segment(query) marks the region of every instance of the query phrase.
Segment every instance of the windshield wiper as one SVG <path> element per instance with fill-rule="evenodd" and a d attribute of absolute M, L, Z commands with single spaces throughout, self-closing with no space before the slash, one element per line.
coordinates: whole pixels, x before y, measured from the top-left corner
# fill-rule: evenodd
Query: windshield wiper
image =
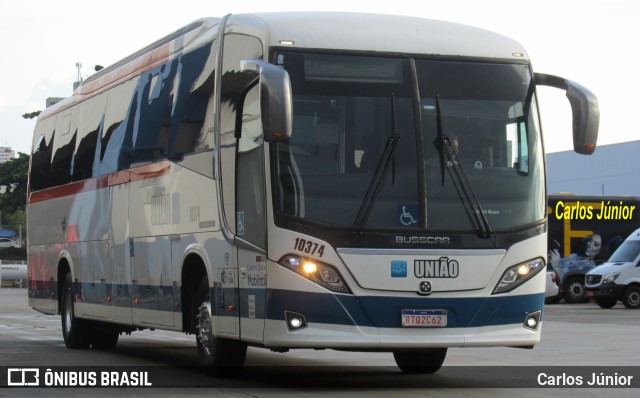
<path fill-rule="evenodd" d="M 443 131 L 440 99 L 437 94 L 436 97 L 437 136 L 433 143 L 438 151 L 441 174 L 441 180 L 442 186 L 444 186 L 445 174 L 446 169 L 449 173 L 459 196 L 467 205 L 467 211 L 474 218 L 479 229 L 480 237 L 487 239 L 493 236 L 494 232 L 478 200 L 459 160 L 457 150 L 453 145 L 450 138 Z"/>
<path fill-rule="evenodd" d="M 437 136 L 433 143 L 438 151 L 440 167 L 441 175 L 441 183 L 444 187 L 445 172 L 447 159 L 447 146 L 451 146 L 451 143 L 449 137 L 443 133 L 442 120 L 440 104 L 440 100 L 438 95 L 436 95 L 436 112 L 437 132 Z"/>
<path fill-rule="evenodd" d="M 395 93 L 391 95 L 391 120 L 392 128 L 391 133 L 387 141 L 383 152 L 379 160 L 372 178 L 354 221 L 353 230 L 354 234 L 361 234 L 366 225 L 374 205 L 377 197 L 382 190 L 387 175 L 391 164 L 393 170 L 392 175 L 392 184 L 394 183 L 395 177 L 395 155 L 397 143 L 401 140 L 401 136 L 397 133 Z"/>

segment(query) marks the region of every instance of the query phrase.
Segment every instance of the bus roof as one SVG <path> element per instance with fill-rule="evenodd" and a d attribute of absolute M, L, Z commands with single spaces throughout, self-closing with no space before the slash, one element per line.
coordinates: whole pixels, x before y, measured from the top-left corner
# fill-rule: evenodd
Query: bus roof
<path fill-rule="evenodd" d="M 260 19 L 267 25 L 270 32 L 270 46 L 282 46 L 281 41 L 294 41 L 293 47 L 306 48 L 389 52 L 398 53 L 506 59 L 528 59 L 524 49 L 518 42 L 499 34 L 475 27 L 443 21 L 405 16 L 358 13 L 324 12 L 273 12 L 268 13 L 244 14 Z"/>

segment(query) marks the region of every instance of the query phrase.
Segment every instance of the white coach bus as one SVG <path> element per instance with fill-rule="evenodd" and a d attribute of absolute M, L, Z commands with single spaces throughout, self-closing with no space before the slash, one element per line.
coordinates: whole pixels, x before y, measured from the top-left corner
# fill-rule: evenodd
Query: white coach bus
<path fill-rule="evenodd" d="M 540 341 L 547 253 L 545 168 L 536 89 L 541 84 L 565 90 L 573 109 L 575 151 L 588 154 L 595 149 L 599 115 L 597 101 L 591 92 L 563 78 L 533 73 L 525 50 L 511 39 L 472 27 L 411 17 L 331 13 L 268 13 L 199 20 L 86 79 L 69 98 L 42 113 L 36 125 L 31 156 L 28 207 L 29 304 L 46 314 L 61 314 L 65 346 L 73 348 L 113 349 L 120 334 L 145 329 L 163 329 L 194 334 L 201 363 L 211 375 L 242 369 L 248 345 L 280 351 L 303 348 L 391 352 L 404 372 L 437 372 L 450 347 L 505 346 L 530 348 Z"/>

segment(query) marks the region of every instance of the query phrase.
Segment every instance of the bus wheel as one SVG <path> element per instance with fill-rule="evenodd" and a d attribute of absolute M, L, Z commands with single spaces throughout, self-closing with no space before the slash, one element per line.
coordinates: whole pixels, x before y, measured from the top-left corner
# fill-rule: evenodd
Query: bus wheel
<path fill-rule="evenodd" d="M 447 352 L 447 347 L 443 348 L 435 348 L 417 351 L 399 351 L 393 353 L 397 366 L 401 369 L 403 373 L 412 374 L 431 374 L 437 372 L 441 367 L 445 359 Z"/>
<path fill-rule="evenodd" d="M 567 303 L 582 303 L 586 301 L 585 293 L 584 288 L 583 281 L 584 277 L 578 277 L 576 276 L 569 279 L 566 284 L 564 293 L 563 297 Z"/>
<path fill-rule="evenodd" d="M 223 339 L 215 336 L 213 329 L 213 317 L 211 311 L 211 305 L 208 281 L 205 277 L 201 282 L 198 294 L 197 327 L 196 340 L 200 364 L 203 368 L 207 376 L 232 376 L 237 374 L 242 370 L 245 361 L 247 348 L 246 344 L 236 340 Z"/>
<path fill-rule="evenodd" d="M 630 286 L 625 289 L 622 299 L 622 301 L 625 307 L 631 309 L 636 309 L 640 308 L 640 287 L 636 286 Z"/>
<path fill-rule="evenodd" d="M 595 298 L 595 301 L 598 306 L 602 308 L 607 309 L 611 308 L 615 306 L 617 302 L 617 298 L 604 298 L 600 297 L 602 298 Z"/>
<path fill-rule="evenodd" d="M 119 330 L 109 325 L 96 325 L 93 332 L 91 339 L 91 344 L 94 349 L 103 350 L 110 350 L 114 349 L 117 344 L 119 337 Z"/>
<path fill-rule="evenodd" d="M 76 318 L 74 309 L 72 283 L 70 273 L 67 273 L 63 284 L 62 295 L 62 306 L 61 315 L 62 329 L 65 346 L 69 348 L 88 348 L 90 344 L 91 334 L 91 325 L 88 321 Z"/>

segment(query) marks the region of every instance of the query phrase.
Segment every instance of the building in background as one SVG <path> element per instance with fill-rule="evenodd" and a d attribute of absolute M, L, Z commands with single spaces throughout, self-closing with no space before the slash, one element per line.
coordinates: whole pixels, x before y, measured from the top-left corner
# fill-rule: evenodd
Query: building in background
<path fill-rule="evenodd" d="M 572 151 L 559 152 L 547 154 L 547 183 L 548 193 L 567 192 L 586 195 L 623 195 L 640 196 L 640 140 L 623 143 L 599 146 L 593 155 L 587 156 L 577 154 Z"/>
<path fill-rule="evenodd" d="M 3 163 L 11 159 L 15 158 L 15 151 L 9 147 L 0 147 L 0 163 Z"/>

